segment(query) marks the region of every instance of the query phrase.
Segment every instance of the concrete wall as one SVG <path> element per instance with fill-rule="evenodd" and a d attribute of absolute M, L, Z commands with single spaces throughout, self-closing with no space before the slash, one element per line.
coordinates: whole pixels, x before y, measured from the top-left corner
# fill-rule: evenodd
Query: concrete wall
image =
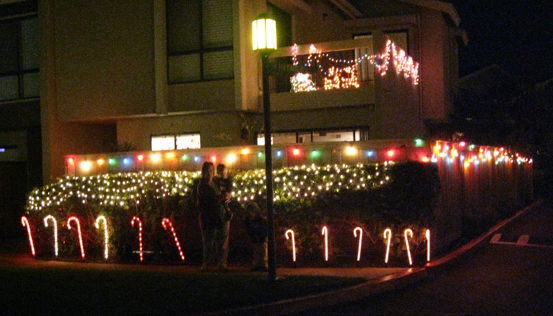
<path fill-rule="evenodd" d="M 53 17 L 53 35 L 56 73 L 55 82 L 56 86 L 59 116 L 62 121 L 77 120 L 103 119 L 116 116 L 155 113 L 153 14 L 153 0 L 121 0 L 117 1 L 103 0 L 92 1 L 80 0 L 60 0 L 52 3 Z"/>
<path fill-rule="evenodd" d="M 136 146 L 136 150 L 151 150 L 151 136 L 163 134 L 196 133 L 201 133 L 201 147 L 212 147 L 227 146 L 241 143 L 240 136 L 240 129 L 243 121 L 238 112 L 232 111 L 227 112 L 220 112 L 180 115 L 175 115 L 138 119 L 119 120 L 117 124 L 117 137 L 119 143 L 129 142 Z"/>
<path fill-rule="evenodd" d="M 169 85 L 169 101 L 168 112 L 174 112 L 209 110 L 233 110 L 235 106 L 235 97 L 234 80 L 217 80 L 211 81 Z"/>
<path fill-rule="evenodd" d="M 41 81 L 40 92 L 42 151 L 43 165 L 43 181 L 47 183 L 64 174 L 64 156 L 68 154 L 99 152 L 105 152 L 112 150 L 112 143 L 116 140 L 114 124 L 108 124 L 97 125 L 65 122 L 69 112 L 73 113 L 71 117 L 75 118 L 84 113 L 90 113 L 97 110 L 87 108 L 93 105 L 88 103 L 87 97 L 98 97 L 96 89 L 90 95 L 83 91 L 83 95 L 78 95 L 78 90 L 83 90 L 76 85 L 66 82 L 68 73 L 63 74 L 67 69 L 60 65 L 57 54 L 62 53 L 57 41 L 59 28 L 54 22 L 65 19 L 63 15 L 58 16 L 54 20 L 54 14 L 57 8 L 54 4 L 54 0 L 39 1 L 39 17 L 41 25 Z M 61 54 L 70 58 L 77 64 L 84 64 L 83 60 L 79 58 L 70 50 Z M 82 103 L 72 104 L 67 102 L 71 97 L 82 101 Z M 58 77 L 58 66 L 62 68 L 60 78 L 63 83 L 60 88 Z M 67 65 L 78 70 L 78 65 Z M 117 90 L 118 86 L 112 86 L 110 90 Z M 68 35 L 69 30 L 64 30 L 63 34 Z M 75 23 L 84 28 L 84 23 Z M 57 5 L 62 5 L 62 1 L 56 1 Z M 73 111 L 68 111 L 73 107 L 77 108 Z M 85 48 L 74 48 L 78 51 Z M 101 113 L 102 108 L 95 113 Z M 77 38 L 78 33 L 72 35 Z M 90 80 L 87 84 L 94 84 Z M 82 76 L 87 72 L 81 72 Z"/>
<path fill-rule="evenodd" d="M 303 12 L 301 16 L 293 16 L 293 40 L 298 44 L 304 44 L 329 41 L 344 40 L 352 39 L 352 35 L 347 31 L 343 19 L 327 5 L 321 1 L 311 1 L 311 12 L 307 14 Z"/>
<path fill-rule="evenodd" d="M 447 119 L 450 107 L 450 92 L 446 90 L 446 69 L 449 65 L 445 59 L 448 49 L 449 34 L 446 22 L 441 12 L 424 9 L 420 13 L 420 17 L 421 75 L 421 80 L 423 107 L 423 119 L 443 120 Z"/>

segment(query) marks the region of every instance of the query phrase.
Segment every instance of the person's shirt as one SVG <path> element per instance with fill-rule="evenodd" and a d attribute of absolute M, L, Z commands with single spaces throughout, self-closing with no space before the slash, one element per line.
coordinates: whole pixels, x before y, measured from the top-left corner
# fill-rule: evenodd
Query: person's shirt
<path fill-rule="evenodd" d="M 222 193 L 231 193 L 233 189 L 233 187 L 232 178 L 229 177 L 225 178 L 224 178 L 217 176 L 215 177 L 214 178 L 214 182 Z"/>
<path fill-rule="evenodd" d="M 253 244 L 254 243 L 261 243 L 266 241 L 267 235 L 267 223 L 266 219 L 260 216 L 256 216 L 252 217 L 246 217 L 246 229 L 249 236 Z"/>
<path fill-rule="evenodd" d="M 216 228 L 222 226 L 224 213 L 221 207 L 220 198 L 220 192 L 218 188 L 214 183 L 210 183 L 203 179 L 201 179 L 198 184 L 197 192 L 198 198 L 199 209 L 201 214 L 201 218 L 202 224 L 205 228 Z"/>

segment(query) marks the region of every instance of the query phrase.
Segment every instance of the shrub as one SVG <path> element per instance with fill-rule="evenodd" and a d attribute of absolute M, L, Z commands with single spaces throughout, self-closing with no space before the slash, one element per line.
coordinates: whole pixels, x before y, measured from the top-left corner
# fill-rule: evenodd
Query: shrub
<path fill-rule="evenodd" d="M 417 163 L 408 163 L 393 165 L 385 164 L 367 165 L 338 165 L 289 167 L 274 170 L 275 219 L 278 262 L 290 262 L 290 243 L 284 239 L 284 231 L 290 228 L 295 230 L 298 260 L 311 264 L 321 264 L 321 226 L 328 225 L 331 235 L 333 263 L 354 262 L 358 242 L 353 237 L 353 228 L 360 226 L 365 230 L 364 264 L 376 264 L 382 262 L 381 258 L 375 261 L 373 257 L 380 256 L 384 248 L 381 234 L 385 227 L 392 227 L 399 236 L 406 226 L 413 227 L 416 235 L 413 245 L 421 244 L 419 235 L 430 222 L 433 202 L 437 193 L 435 168 Z M 57 218 L 60 242 L 60 258 L 80 258 L 75 230 L 67 230 L 66 221 L 69 216 L 77 216 L 81 222 L 84 242 L 88 260 L 102 260 L 103 248 L 103 232 L 93 227 L 96 216 L 103 215 L 109 220 L 110 245 L 110 261 L 137 262 L 137 230 L 130 225 L 131 217 L 136 216 L 142 220 L 144 231 L 144 249 L 153 252 L 145 257 L 150 262 L 176 262 L 180 261 L 171 233 L 162 229 L 161 222 L 165 217 L 170 219 L 179 238 L 188 262 L 195 263 L 201 261 L 201 239 L 197 221 L 198 213 L 190 197 L 194 181 L 200 173 L 183 171 L 148 172 L 108 174 L 86 177 L 63 177 L 54 183 L 34 190 L 29 194 L 26 210 L 35 231 L 39 256 L 52 256 L 52 230 L 42 225 L 42 219 L 49 213 Z M 233 176 L 235 202 L 233 208 L 235 215 L 231 229 L 231 261 L 246 262 L 250 249 L 243 223 L 244 212 L 241 203 L 253 200 L 264 207 L 265 170 L 249 170 Z M 401 247 L 401 240 L 395 242 L 395 247 Z"/>

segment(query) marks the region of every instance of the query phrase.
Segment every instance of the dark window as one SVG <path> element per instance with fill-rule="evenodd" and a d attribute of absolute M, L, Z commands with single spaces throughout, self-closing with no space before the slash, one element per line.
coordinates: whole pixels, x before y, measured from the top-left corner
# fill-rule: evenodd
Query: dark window
<path fill-rule="evenodd" d="M 267 10 L 268 14 L 274 18 L 276 22 L 277 26 L 277 47 L 289 46 L 293 44 L 292 33 L 292 20 L 290 14 L 283 10 L 269 3 L 267 5 Z"/>
<path fill-rule="evenodd" d="M 39 96 L 39 81 L 38 70 L 39 66 L 38 21 L 36 17 L 21 19 L 15 19 L 0 21 L 0 101 L 30 98 L 34 98 Z"/>
<path fill-rule="evenodd" d="M 169 83 L 179 83 L 205 80 L 226 79 L 234 78 L 233 43 L 233 0 L 167 0 L 167 38 Z"/>

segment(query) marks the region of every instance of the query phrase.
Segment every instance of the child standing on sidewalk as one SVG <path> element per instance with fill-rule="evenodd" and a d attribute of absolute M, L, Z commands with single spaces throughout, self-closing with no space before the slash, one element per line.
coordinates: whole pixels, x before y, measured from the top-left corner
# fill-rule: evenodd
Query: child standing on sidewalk
<path fill-rule="evenodd" d="M 247 232 L 253 245 L 253 264 L 252 271 L 267 271 L 267 219 L 258 205 L 254 202 L 249 202 L 246 207 L 246 217 L 245 221 Z"/>

